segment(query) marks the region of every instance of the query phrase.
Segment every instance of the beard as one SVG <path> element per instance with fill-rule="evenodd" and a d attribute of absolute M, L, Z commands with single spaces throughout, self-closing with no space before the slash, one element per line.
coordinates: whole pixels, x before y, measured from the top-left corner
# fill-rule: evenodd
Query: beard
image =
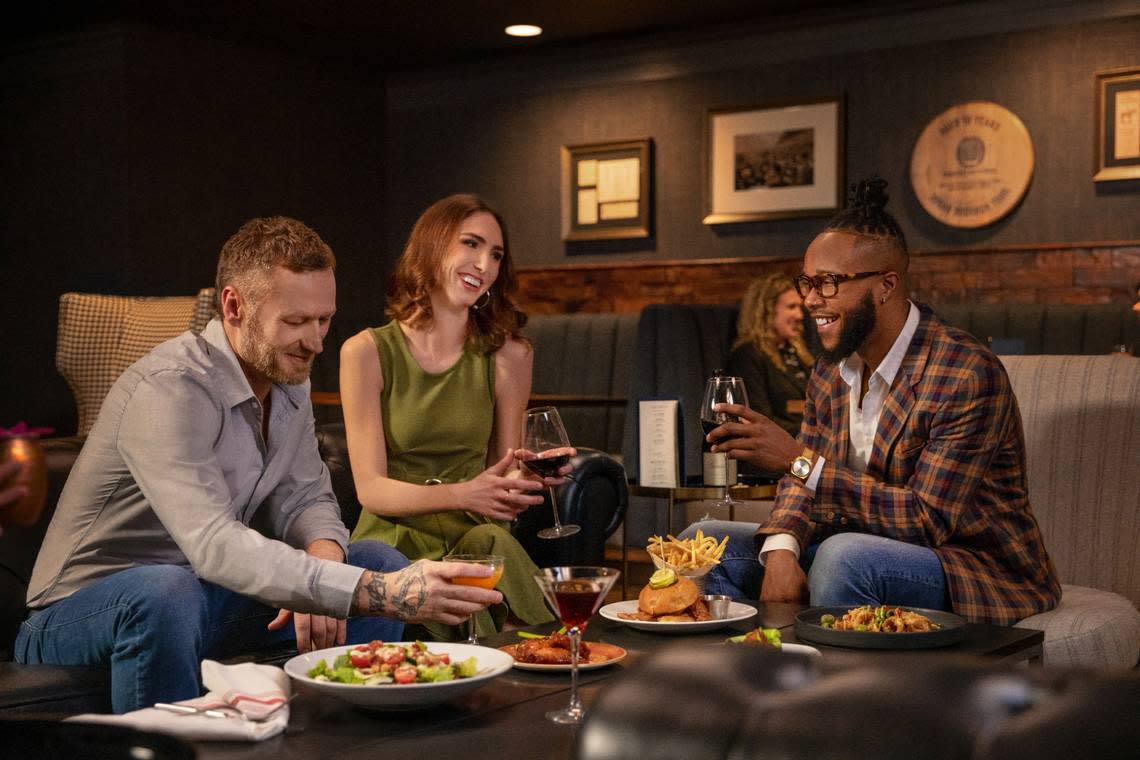
<path fill-rule="evenodd" d="M 304 366 L 291 371 L 284 368 L 281 361 L 284 351 L 265 340 L 263 326 L 254 312 L 248 320 L 248 328 L 243 335 L 241 343 L 242 357 L 253 369 L 275 383 L 291 385 L 301 385 L 309 379 L 314 356 L 310 358 Z"/>
<path fill-rule="evenodd" d="M 843 316 L 843 326 L 836 345 L 832 350 L 821 346 L 821 357 L 830 362 L 835 363 L 848 357 L 860 347 L 874 329 L 876 322 L 876 312 L 873 298 L 868 291 L 860 301 L 856 308 Z"/>

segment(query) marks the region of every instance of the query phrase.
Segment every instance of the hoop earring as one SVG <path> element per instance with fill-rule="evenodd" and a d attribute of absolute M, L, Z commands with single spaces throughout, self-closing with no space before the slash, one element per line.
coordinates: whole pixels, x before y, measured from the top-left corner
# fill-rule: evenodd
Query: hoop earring
<path fill-rule="evenodd" d="M 491 290 L 490 288 L 470 307 L 474 310 L 477 311 L 487 306 L 491 298 Z"/>

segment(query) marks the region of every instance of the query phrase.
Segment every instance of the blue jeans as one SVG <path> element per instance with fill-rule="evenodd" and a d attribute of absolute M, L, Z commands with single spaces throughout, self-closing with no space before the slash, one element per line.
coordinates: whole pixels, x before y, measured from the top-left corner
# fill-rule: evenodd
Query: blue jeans
<path fill-rule="evenodd" d="M 203 658 L 220 659 L 296 641 L 292 623 L 274 632 L 265 629 L 279 610 L 199 578 L 188 568 L 168 564 L 134 567 L 100 579 L 44 609 L 32 613 L 22 625 L 15 644 L 16 661 L 27 664 L 81 665 L 111 668 L 112 707 L 117 714 L 153 705 L 157 702 L 187 699 L 201 695 L 200 665 Z M 390 572 L 409 565 L 406 557 L 388 545 L 370 540 L 349 544 L 347 564 L 380 572 Z M 381 617 L 357 617 L 347 620 L 347 643 L 366 642 L 375 639 L 395 641 L 402 637 L 403 622 Z"/>
<path fill-rule="evenodd" d="M 950 603 L 944 574 L 938 557 L 931 549 L 875 535 L 859 533 L 839 533 L 808 547 L 798 559 L 807 576 L 811 606 L 851 606 L 887 604 L 930 609 L 950 610 Z M 697 528 L 720 540 L 727 534 L 729 538 L 721 563 L 706 575 L 705 591 L 709 594 L 725 594 L 738 599 L 759 599 L 764 570 L 757 557 L 759 548 L 755 540 L 758 524 L 710 520 L 692 524 L 681 533 L 682 538 L 692 538 Z"/>

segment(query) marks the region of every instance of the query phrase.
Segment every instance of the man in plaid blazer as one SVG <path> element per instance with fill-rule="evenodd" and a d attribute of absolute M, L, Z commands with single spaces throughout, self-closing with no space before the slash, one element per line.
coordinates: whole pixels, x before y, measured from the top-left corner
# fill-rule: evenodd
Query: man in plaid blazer
<path fill-rule="evenodd" d="M 967 333 L 946 325 L 906 299 L 907 252 L 901 229 L 885 210 L 885 182 L 876 179 L 859 185 L 854 202 L 808 247 L 796 285 L 818 329 L 823 352 L 808 386 L 803 427 L 795 439 L 761 415 L 737 404 L 723 407 L 740 421 L 726 423 L 710 434 L 714 449 L 772 471 L 784 471 L 773 512 L 763 525 L 701 524 L 703 531 L 733 536 L 721 566 L 709 575 L 709 593 L 756 594 L 764 601 L 803 601 L 826 606 L 885 604 L 952 610 L 970 620 L 1008 624 L 1056 605 L 1061 589 L 1027 498 L 1024 438 L 1017 404 L 1004 369 L 992 353 Z"/>

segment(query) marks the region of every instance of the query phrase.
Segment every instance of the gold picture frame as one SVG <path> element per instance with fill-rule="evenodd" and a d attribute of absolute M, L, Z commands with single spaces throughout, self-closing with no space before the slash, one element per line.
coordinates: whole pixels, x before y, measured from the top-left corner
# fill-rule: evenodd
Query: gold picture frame
<path fill-rule="evenodd" d="M 755 106 L 715 109 L 708 111 L 705 152 L 706 176 L 704 225 L 715 225 L 835 214 L 843 204 L 844 180 L 844 112 L 842 95 L 774 102 Z"/>
<path fill-rule="evenodd" d="M 652 237 L 652 173 L 653 147 L 651 138 L 624 141 L 562 146 L 561 153 L 562 195 L 561 202 L 563 241 L 587 241 L 647 238 Z"/>
<path fill-rule="evenodd" d="M 1140 67 L 1131 67 L 1096 72 L 1094 80 L 1094 111 L 1096 122 L 1096 135 L 1094 141 L 1094 182 L 1101 182 L 1140 179 Z"/>

